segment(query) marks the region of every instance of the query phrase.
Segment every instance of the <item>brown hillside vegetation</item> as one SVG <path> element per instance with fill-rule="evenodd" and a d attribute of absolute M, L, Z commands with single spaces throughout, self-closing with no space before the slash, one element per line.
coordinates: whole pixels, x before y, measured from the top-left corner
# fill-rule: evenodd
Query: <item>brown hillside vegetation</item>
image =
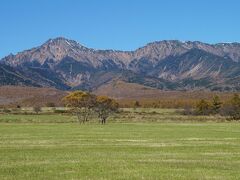
<path fill-rule="evenodd" d="M 187 106 L 195 106 L 197 102 L 201 99 L 211 100 L 215 95 L 219 96 L 224 103 L 226 101 L 234 94 L 229 92 L 222 92 L 202 91 L 204 90 L 198 91 L 165 91 L 148 87 L 133 83 L 129 83 L 121 81 L 115 81 L 102 86 L 94 91 L 97 95 L 104 95 L 112 97 L 117 99 L 120 104 L 125 107 L 132 107 L 137 100 L 142 107 L 148 107 L 171 108 L 179 108 Z"/>
<path fill-rule="evenodd" d="M 215 92 L 207 91 L 164 91 L 148 87 L 133 83 L 129 83 L 121 81 L 113 81 L 109 83 L 102 86 L 93 92 L 94 94 L 99 95 L 103 95 L 111 97 L 117 100 L 121 107 L 133 107 L 136 105 L 136 101 L 138 101 L 141 107 L 171 108 L 182 108 L 188 106 L 193 107 L 201 99 L 211 100 L 214 95 L 218 95 L 220 97 L 221 101 L 226 102 L 234 93 Z M 15 107 L 19 105 L 21 106 L 32 107 L 37 105 L 40 106 L 46 106 L 47 103 L 53 103 L 57 106 L 63 106 L 61 99 L 68 94 L 68 92 L 54 89 L 52 88 L 37 88 L 33 87 L 11 86 L 2 86 L 0 89 L 0 107 L 7 106 Z"/>
<path fill-rule="evenodd" d="M 0 106 L 10 106 L 14 107 L 18 105 L 21 106 L 36 106 L 34 105 L 45 106 L 47 102 L 48 103 L 53 103 L 57 106 L 62 106 L 61 99 L 68 93 L 63 91 L 62 91 L 51 88 L 38 88 L 32 87 L 12 86 L 3 86 L 1 87 L 0 88 Z"/>

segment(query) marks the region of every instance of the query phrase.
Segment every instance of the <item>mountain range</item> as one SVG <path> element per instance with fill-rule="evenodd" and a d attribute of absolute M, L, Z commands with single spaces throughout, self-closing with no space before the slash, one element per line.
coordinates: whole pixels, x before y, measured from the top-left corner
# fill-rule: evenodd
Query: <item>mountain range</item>
<path fill-rule="evenodd" d="M 236 91 L 240 90 L 240 43 L 227 43 L 209 44 L 196 41 L 192 42 L 191 41 L 183 42 L 175 40 L 153 42 L 133 51 L 98 50 L 86 47 L 75 41 L 61 37 L 53 39 L 50 39 L 40 46 L 19 53 L 15 55 L 11 54 L 0 60 L 0 85 L 15 85 L 39 87 L 52 87 L 63 90 L 72 90 L 79 89 L 93 91 L 104 85 L 113 83 L 119 81 L 129 83 L 133 83 L 153 88 L 165 90 L 200 90 L 204 89 L 216 91 Z"/>

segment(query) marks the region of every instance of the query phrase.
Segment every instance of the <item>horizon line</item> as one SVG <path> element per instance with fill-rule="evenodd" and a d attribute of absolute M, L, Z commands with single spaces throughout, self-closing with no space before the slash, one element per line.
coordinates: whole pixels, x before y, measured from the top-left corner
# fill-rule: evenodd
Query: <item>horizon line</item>
<path fill-rule="evenodd" d="M 215 45 L 233 44 L 240 44 L 240 42 L 235 41 L 233 42 L 220 42 L 214 43 L 206 42 L 198 40 L 188 40 L 170 39 L 165 39 L 153 41 L 150 41 L 144 45 L 142 45 L 137 48 L 130 50 L 123 50 L 107 48 L 106 49 L 92 48 L 88 46 L 83 43 L 80 43 L 79 41 L 72 39 L 74 38 L 69 38 L 62 36 L 55 36 L 57 37 L 50 38 L 45 41 L 39 45 L 34 46 L 30 48 L 27 48 L 18 52 L 14 53 L 9 53 L 9 54 L 2 57 L 0 57 L 0 61 L 6 57 L 13 55 L 14 56 L 20 53 L 31 50 L 32 49 L 41 47 L 43 45 L 49 41 L 52 40 L 62 39 L 76 42 L 77 43 L 81 46 L 85 47 L 85 48 L 97 51 L 107 51 L 124 52 L 133 52 L 139 49 L 143 48 L 147 46 L 155 43 L 170 42 L 174 42 L 174 41 L 182 43 L 202 43 L 208 45 L 214 46 Z"/>

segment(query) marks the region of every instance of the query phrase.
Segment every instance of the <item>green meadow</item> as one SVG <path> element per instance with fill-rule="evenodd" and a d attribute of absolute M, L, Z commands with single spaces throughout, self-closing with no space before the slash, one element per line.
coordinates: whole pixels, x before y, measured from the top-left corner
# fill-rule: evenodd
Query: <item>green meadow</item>
<path fill-rule="evenodd" d="M 111 118 L 109 122 L 105 125 L 98 124 L 97 120 L 83 125 L 78 124 L 75 117 L 68 115 L 0 115 L 0 179 L 14 179 L 18 180 L 47 179 L 130 179 L 240 179 L 240 123 L 236 122 L 229 122 L 221 119 L 218 121 L 213 121 L 213 117 L 198 117 L 198 119 L 191 120 L 192 117 L 183 117 L 175 113 L 171 110 L 150 110 L 146 112 L 135 110 L 131 110 Z"/>

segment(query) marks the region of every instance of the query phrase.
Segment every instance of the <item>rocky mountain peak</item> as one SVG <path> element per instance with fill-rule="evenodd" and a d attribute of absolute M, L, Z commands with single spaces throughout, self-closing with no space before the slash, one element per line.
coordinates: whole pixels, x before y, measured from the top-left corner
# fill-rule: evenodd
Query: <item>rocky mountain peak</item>
<path fill-rule="evenodd" d="M 67 39 L 63 37 L 56 37 L 58 38 L 50 39 L 43 44 L 40 48 L 48 48 L 48 50 L 53 50 L 52 54 L 56 52 L 54 50 L 62 51 L 67 53 L 75 50 L 76 51 L 85 51 L 90 50 L 90 49 L 73 40 Z"/>
<path fill-rule="evenodd" d="M 50 39 L 40 46 L 38 47 L 33 48 L 29 50 L 24 51 L 14 56 L 10 55 L 4 58 L 4 61 L 13 66 L 18 66 L 22 64 L 29 63 L 36 61 L 41 64 L 44 64 L 46 60 L 52 60 L 56 62 L 60 61 L 64 58 L 66 57 L 70 57 L 78 59 L 80 53 L 92 51 L 94 50 L 87 48 L 84 46 L 73 40 L 70 40 L 63 37 L 56 37 L 58 38 Z"/>
<path fill-rule="evenodd" d="M 2 64 L 10 65 L 9 69 L 14 70 L 15 66 L 19 72 L 35 83 L 44 86 L 52 86 L 63 89 L 68 88 L 95 88 L 102 84 L 119 77 L 130 82 L 140 83 L 148 86 L 160 88 L 183 89 L 190 87 L 194 88 L 199 87 L 211 87 L 223 89 L 230 88 L 240 89 L 240 83 L 235 84 L 240 76 L 240 43 L 228 43 L 210 44 L 197 41 L 188 41 L 168 40 L 152 42 L 143 47 L 133 51 L 99 50 L 95 50 L 84 46 L 73 40 L 70 40 L 63 37 L 58 37 L 47 41 L 42 45 L 22 52 L 15 55 L 10 55 L 2 60 Z M 221 86 L 217 83 L 224 83 Z M 25 80 L 20 81 L 25 83 Z"/>
<path fill-rule="evenodd" d="M 50 39 L 43 44 L 44 47 L 44 45 L 47 46 L 45 45 L 50 46 L 63 46 L 68 47 L 66 46 L 74 47 L 83 48 L 87 48 L 85 47 L 79 43 L 73 40 L 68 39 L 63 37 L 56 37 L 58 38 Z"/>

